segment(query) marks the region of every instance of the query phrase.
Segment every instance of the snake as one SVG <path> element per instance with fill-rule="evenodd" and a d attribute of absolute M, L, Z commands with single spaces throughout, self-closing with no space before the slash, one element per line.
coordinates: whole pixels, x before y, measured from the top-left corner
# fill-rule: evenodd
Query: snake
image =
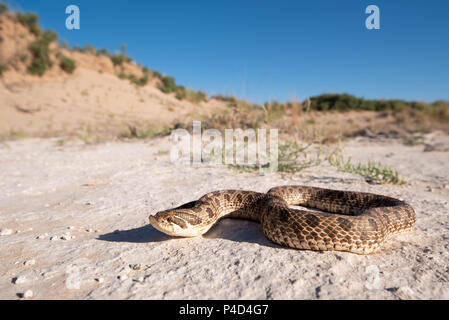
<path fill-rule="evenodd" d="M 222 218 L 231 218 L 244 219 L 260 223 L 264 235 L 275 244 L 291 248 L 320 251 L 344 251 L 359 254 L 370 254 L 376 251 L 393 235 L 413 230 L 416 222 L 416 216 L 412 207 L 402 200 L 378 194 L 352 191 L 344 191 L 308 186 L 289 185 L 275 187 L 264 193 L 242 190 L 221 190 L 208 193 L 197 200 L 186 203 L 178 207 L 158 212 L 149 216 L 149 223 L 156 229 L 171 236 L 180 237 L 196 237 L 204 234 Z"/>

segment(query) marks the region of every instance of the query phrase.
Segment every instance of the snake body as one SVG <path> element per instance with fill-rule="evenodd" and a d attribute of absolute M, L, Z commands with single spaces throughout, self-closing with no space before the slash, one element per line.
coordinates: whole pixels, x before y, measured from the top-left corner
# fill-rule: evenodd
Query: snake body
<path fill-rule="evenodd" d="M 359 254 L 368 254 L 376 251 L 391 235 L 408 231 L 414 227 L 416 219 L 413 208 L 401 200 L 377 194 L 349 191 L 344 191 L 305 186 L 282 186 L 270 189 L 267 193 L 262 193 L 240 190 L 224 190 L 208 193 L 196 201 L 189 202 L 179 207 L 159 212 L 155 215 L 149 217 L 150 224 L 160 231 L 173 236 L 193 237 L 205 234 L 220 218 L 240 218 L 260 222 L 264 235 L 273 242 L 280 245 L 293 248 L 324 251 L 329 250 L 346 251 Z M 295 209 L 290 206 L 300 206 L 321 211 L 314 211 Z"/>

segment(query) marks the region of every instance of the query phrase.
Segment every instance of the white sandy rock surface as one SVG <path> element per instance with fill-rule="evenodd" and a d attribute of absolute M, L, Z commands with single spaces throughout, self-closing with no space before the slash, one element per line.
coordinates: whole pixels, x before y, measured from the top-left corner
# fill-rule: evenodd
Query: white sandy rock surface
<path fill-rule="evenodd" d="M 449 299 L 449 180 L 449 153 L 438 151 L 424 152 L 424 146 L 407 147 L 396 141 L 369 141 L 360 138 L 343 143 L 344 153 L 355 161 L 373 159 L 395 167 L 410 183 L 402 186 L 368 184 L 362 176 L 338 172 L 335 168 L 326 165 L 308 169 L 296 174 L 276 174 L 263 176 L 236 172 L 223 167 L 212 168 L 204 164 L 197 167 L 172 165 L 165 151 L 170 149 L 169 139 L 164 138 L 152 141 L 116 142 L 88 146 L 78 141 L 70 141 L 62 145 L 55 139 L 30 139 L 0 143 L 0 230 L 11 230 L 0 237 L 0 299 L 18 299 L 28 292 L 27 298 L 38 299 L 368 299 Z M 148 215 L 196 199 L 210 191 L 234 188 L 265 192 L 273 186 L 296 184 L 379 193 L 404 199 L 414 207 L 417 215 L 417 228 L 412 232 L 394 237 L 377 253 L 365 256 L 341 252 L 314 252 L 285 248 L 272 243 L 264 237 L 259 224 L 241 220 L 224 220 L 202 237 L 187 239 L 172 238 L 159 232 L 148 225 Z"/>

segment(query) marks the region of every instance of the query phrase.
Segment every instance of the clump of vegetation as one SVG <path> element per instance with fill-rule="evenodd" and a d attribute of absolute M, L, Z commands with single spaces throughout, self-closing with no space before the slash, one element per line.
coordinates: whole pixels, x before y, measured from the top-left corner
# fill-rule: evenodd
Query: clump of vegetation
<path fill-rule="evenodd" d="M 278 165 L 278 171 L 281 172 L 293 173 L 301 171 L 306 168 L 317 166 L 321 164 L 321 150 L 320 148 L 316 156 L 312 157 L 308 154 L 307 150 L 311 147 L 311 143 L 303 145 L 294 140 L 288 140 L 279 146 Z"/>
<path fill-rule="evenodd" d="M 160 85 L 159 83 L 159 88 L 162 92 L 167 93 L 178 92 L 176 91 L 182 90 L 182 88 L 177 86 L 174 78 L 169 76 L 162 76 L 161 81 Z"/>
<path fill-rule="evenodd" d="M 7 5 L 5 3 L 1 2 L 0 5 L 0 14 L 5 13 L 9 11 L 9 9 Z"/>
<path fill-rule="evenodd" d="M 123 132 L 119 135 L 119 138 L 128 138 L 143 139 L 152 138 L 169 135 L 171 133 L 171 129 L 168 126 L 164 125 L 153 126 L 143 130 L 138 129 L 136 126 L 128 125 L 128 130 Z"/>
<path fill-rule="evenodd" d="M 318 166 L 322 163 L 322 151 L 320 146 L 318 152 L 314 152 L 312 157 L 312 152 L 309 153 L 308 150 L 311 146 L 311 144 L 301 144 L 294 140 L 287 140 L 278 146 L 278 172 L 289 173 L 295 173 L 311 167 Z M 232 164 L 227 167 L 243 172 L 254 172 L 259 171 L 260 167 L 259 165 Z M 265 168 L 265 164 L 261 166 Z M 267 168 L 269 164 L 266 164 Z"/>
<path fill-rule="evenodd" d="M 60 60 L 60 65 L 61 69 L 62 69 L 68 73 L 73 73 L 76 67 L 76 64 L 74 60 L 69 58 L 65 56 L 62 56 Z"/>
<path fill-rule="evenodd" d="M 8 66 L 1 64 L 0 65 L 0 76 L 3 76 L 1 75 L 9 69 L 9 68 Z"/>
<path fill-rule="evenodd" d="M 410 146 L 414 146 L 421 145 L 424 143 L 423 139 L 421 136 L 411 135 L 406 137 L 403 140 L 404 145 Z"/>
<path fill-rule="evenodd" d="M 356 165 L 351 162 L 351 157 L 344 161 L 344 157 L 333 155 L 328 158 L 329 163 L 337 168 L 341 172 L 346 172 L 360 175 L 366 178 L 368 181 L 383 184 L 391 184 L 400 185 L 405 183 L 402 177 L 399 176 L 398 172 L 394 169 L 380 163 L 379 162 L 369 161 L 365 164 L 360 163 Z"/>
<path fill-rule="evenodd" d="M 128 63 L 132 61 L 132 59 L 125 54 L 121 53 L 122 54 L 116 54 L 111 56 L 111 60 L 114 65 L 114 66 L 121 65 L 125 62 L 129 62 Z"/>
<path fill-rule="evenodd" d="M 320 111 L 336 110 L 340 111 L 355 110 L 385 111 L 389 110 L 397 112 L 403 111 L 407 109 L 420 110 L 429 110 L 436 107 L 437 104 L 448 104 L 443 101 L 439 101 L 432 104 L 416 101 L 409 102 L 395 99 L 387 100 L 383 99 L 377 100 L 371 100 L 360 98 L 347 94 L 323 94 L 323 95 L 312 97 L 310 99 L 310 109 Z"/>
<path fill-rule="evenodd" d="M 138 86 L 145 86 L 148 82 L 149 78 L 148 73 L 144 73 L 144 75 L 140 78 L 138 78 L 134 75 L 129 75 L 128 78 L 131 82 Z"/>
<path fill-rule="evenodd" d="M 32 74 L 42 76 L 48 68 L 52 66 L 52 63 L 49 57 L 49 44 L 52 42 L 57 40 L 58 36 L 54 31 L 45 31 L 41 37 L 30 45 L 30 49 L 32 53 L 33 57 L 32 63 L 28 68 L 28 72 Z"/>
<path fill-rule="evenodd" d="M 126 74 L 122 72 L 117 76 L 121 79 L 127 79 L 134 84 L 138 86 L 144 86 L 148 83 L 149 77 L 148 73 L 144 73 L 144 75 L 140 78 L 138 78 L 133 74 L 126 75 Z"/>
<path fill-rule="evenodd" d="M 18 22 L 27 27 L 30 31 L 32 33 L 37 36 L 41 35 L 41 30 L 39 25 L 38 22 L 39 18 L 36 14 L 32 13 L 23 13 L 17 12 L 16 14 L 16 18 Z"/>

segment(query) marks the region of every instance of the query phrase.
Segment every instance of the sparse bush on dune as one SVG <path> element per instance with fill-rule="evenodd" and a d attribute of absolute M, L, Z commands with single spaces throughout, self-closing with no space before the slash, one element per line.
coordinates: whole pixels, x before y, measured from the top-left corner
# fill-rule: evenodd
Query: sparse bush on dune
<path fill-rule="evenodd" d="M 48 68 L 52 66 L 52 62 L 49 57 L 49 44 L 52 42 L 57 40 L 58 36 L 54 31 L 46 31 L 42 34 L 41 38 L 31 44 L 29 48 L 32 53 L 33 57 L 32 63 L 28 68 L 28 72 L 32 74 L 42 76 Z"/>
<path fill-rule="evenodd" d="M 218 95 L 212 96 L 212 98 L 218 100 L 231 103 L 234 104 L 238 103 L 237 102 L 236 98 L 233 96 L 225 96 L 220 94 Z"/>
<path fill-rule="evenodd" d="M 17 11 L 16 16 L 17 21 L 23 25 L 28 27 L 30 31 L 31 32 L 38 37 L 41 33 L 41 29 L 38 23 L 39 18 L 36 14 L 32 13 L 22 13 L 18 12 Z"/>
<path fill-rule="evenodd" d="M 76 67 L 76 64 L 74 60 L 69 58 L 65 56 L 62 56 L 60 60 L 60 65 L 61 69 L 62 69 L 68 73 L 73 73 Z"/>
<path fill-rule="evenodd" d="M 161 79 L 161 85 L 160 83 L 159 88 L 162 92 L 166 93 L 170 93 L 175 92 L 178 90 L 178 86 L 177 86 L 174 78 L 169 76 L 163 76 Z"/>
<path fill-rule="evenodd" d="M 114 65 L 114 66 L 121 65 L 125 62 L 129 63 L 130 62 L 133 60 L 125 54 L 121 53 L 123 54 L 116 54 L 111 56 L 111 60 Z"/>
<path fill-rule="evenodd" d="M 1 64 L 0 65 L 0 75 L 1 77 L 3 73 L 9 69 L 8 66 Z"/>
<path fill-rule="evenodd" d="M 0 14 L 8 12 L 9 8 L 8 7 L 5 3 L 1 2 L 0 3 Z"/>
<path fill-rule="evenodd" d="M 389 111 L 400 112 L 409 109 L 424 111 L 428 111 L 435 107 L 435 103 L 431 104 L 418 101 L 409 102 L 396 99 L 387 100 L 383 99 L 377 100 L 371 100 L 360 98 L 347 94 L 324 94 L 310 98 L 311 103 L 310 109 L 319 111 L 338 110 L 336 111 L 358 110 L 381 111 Z"/>

